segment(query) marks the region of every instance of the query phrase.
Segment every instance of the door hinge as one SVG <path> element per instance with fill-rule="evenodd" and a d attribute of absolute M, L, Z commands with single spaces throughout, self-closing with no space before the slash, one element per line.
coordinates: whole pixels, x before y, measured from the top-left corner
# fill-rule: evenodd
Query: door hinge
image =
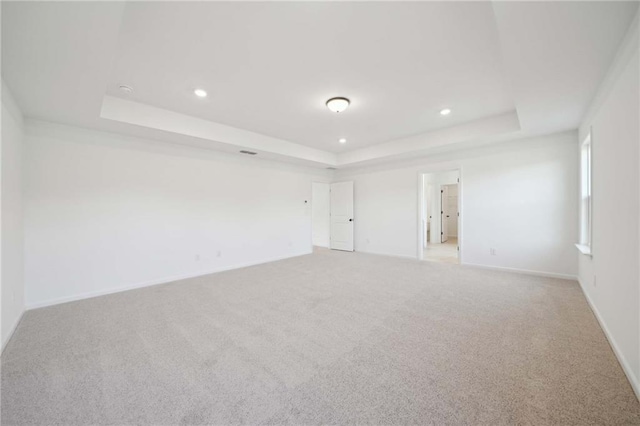
<path fill-rule="evenodd" d="M 441 232 L 441 235 L 443 235 L 443 232 Z"/>

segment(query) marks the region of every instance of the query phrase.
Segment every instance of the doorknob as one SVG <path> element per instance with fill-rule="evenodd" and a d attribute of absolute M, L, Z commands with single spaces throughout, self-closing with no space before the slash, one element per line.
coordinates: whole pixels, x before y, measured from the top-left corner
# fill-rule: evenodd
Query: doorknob
<path fill-rule="evenodd" d="M 351 222 L 354 220 L 351 218 L 348 220 Z"/>

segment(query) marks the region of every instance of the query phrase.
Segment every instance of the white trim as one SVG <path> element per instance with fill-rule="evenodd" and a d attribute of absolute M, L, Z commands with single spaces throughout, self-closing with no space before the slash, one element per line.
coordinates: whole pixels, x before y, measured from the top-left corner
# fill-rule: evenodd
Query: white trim
<path fill-rule="evenodd" d="M 579 278 L 578 281 L 582 291 L 589 305 L 605 335 L 611 347 L 628 379 L 637 399 L 640 401 L 640 383 L 634 374 L 629 364 L 623 354 L 620 350 L 613 336 L 610 332 L 605 322 L 601 316 L 596 306 L 591 299 L 587 291 L 585 291 L 585 286 Z"/>
<path fill-rule="evenodd" d="M 379 252 L 375 252 L 358 250 L 354 252 L 370 255 L 383 256 L 402 259 L 412 260 L 416 261 L 416 257 L 411 255 L 402 255 L 385 253 Z"/>
<path fill-rule="evenodd" d="M 0 352 L 0 356 L 3 353 L 7 345 L 11 339 L 17 328 L 23 317 L 26 310 L 24 307 L 22 311 L 15 322 L 12 326 L 8 335 L 5 341 L 2 342 L 2 348 Z"/>
<path fill-rule="evenodd" d="M 592 168 L 592 157 L 593 153 L 592 134 L 591 129 L 580 146 L 580 212 L 579 221 L 580 241 L 578 244 L 582 246 L 577 248 L 584 254 L 591 255 L 591 251 L 593 230 L 593 213 Z M 588 200 L 588 206 L 583 205 L 586 197 Z"/>
<path fill-rule="evenodd" d="M 26 310 L 30 310 L 64 303 L 87 299 L 100 296 L 146 287 L 192 278 L 198 277 L 215 273 L 263 264 L 287 259 L 305 255 L 312 254 L 312 251 L 293 255 L 281 256 L 264 260 L 214 269 L 193 274 L 189 274 L 162 278 L 162 279 L 146 281 L 111 289 L 90 292 L 47 300 L 34 303 L 27 304 Z"/>
<path fill-rule="evenodd" d="M 575 246 L 583 255 L 588 255 L 586 256 L 592 257 L 591 248 L 590 246 L 583 244 L 576 243 Z"/>
<path fill-rule="evenodd" d="M 417 174 L 418 182 L 418 195 L 417 224 L 418 231 L 417 240 L 417 249 L 415 258 L 420 261 L 424 260 L 424 254 L 425 248 L 423 244 L 423 236 L 426 232 L 423 225 L 423 219 L 425 203 L 424 196 L 425 189 L 424 180 L 424 175 L 458 171 L 458 192 L 457 196 L 458 200 L 458 210 L 459 216 L 457 217 L 458 225 L 457 233 L 458 247 L 458 251 L 457 256 L 458 260 L 458 264 L 462 264 L 463 256 L 464 215 L 463 204 L 463 167 L 461 163 L 453 166 L 433 166 L 430 168 L 419 170 Z"/>
<path fill-rule="evenodd" d="M 470 267 L 507 272 L 519 273 L 529 275 L 540 276 L 544 277 L 564 279 L 577 281 L 578 277 L 575 275 L 541 271 L 529 270 L 516 268 L 496 266 L 478 264 L 468 263 L 461 263 L 461 265 Z"/>

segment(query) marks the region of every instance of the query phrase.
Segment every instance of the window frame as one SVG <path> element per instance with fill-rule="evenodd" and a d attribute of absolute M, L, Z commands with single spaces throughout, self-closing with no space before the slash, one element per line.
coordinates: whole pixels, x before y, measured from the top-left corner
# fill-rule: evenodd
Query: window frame
<path fill-rule="evenodd" d="M 580 227 L 580 241 L 576 246 L 580 252 L 586 255 L 592 256 L 592 247 L 593 207 L 592 177 L 593 171 L 592 167 L 593 161 L 593 152 L 592 135 L 590 130 L 580 146 Z"/>

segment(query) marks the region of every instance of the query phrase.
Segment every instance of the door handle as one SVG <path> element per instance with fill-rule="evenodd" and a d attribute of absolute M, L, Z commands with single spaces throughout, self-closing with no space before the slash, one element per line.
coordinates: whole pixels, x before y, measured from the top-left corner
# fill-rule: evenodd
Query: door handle
<path fill-rule="evenodd" d="M 353 222 L 353 218 L 350 218 L 349 221 L 352 222 Z"/>

